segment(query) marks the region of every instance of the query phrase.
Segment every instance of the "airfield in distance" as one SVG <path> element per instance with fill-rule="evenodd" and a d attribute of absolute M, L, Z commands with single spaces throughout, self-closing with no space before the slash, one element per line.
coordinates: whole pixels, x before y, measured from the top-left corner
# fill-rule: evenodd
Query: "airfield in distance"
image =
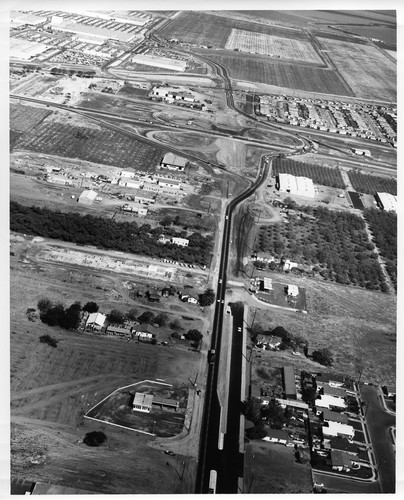
<path fill-rule="evenodd" d="M 393 493 L 395 489 L 396 307 L 397 275 L 397 69 L 395 11 L 110 11 L 13 11 L 10 16 L 10 65 L 11 493 L 141 494 L 182 493 Z"/>

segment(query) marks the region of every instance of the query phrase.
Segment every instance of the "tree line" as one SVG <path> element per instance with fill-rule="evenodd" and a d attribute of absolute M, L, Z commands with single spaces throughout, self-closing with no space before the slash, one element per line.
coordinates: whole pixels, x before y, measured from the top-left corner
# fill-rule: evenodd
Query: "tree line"
<path fill-rule="evenodd" d="M 119 222 L 109 219 L 73 213 L 66 213 L 33 206 L 29 207 L 11 200 L 10 207 L 10 230 L 23 233 L 71 242 L 82 245 L 91 245 L 101 248 L 145 255 L 156 258 L 161 258 L 193 264 L 208 265 L 212 242 L 212 236 L 204 236 L 196 232 L 187 237 L 189 241 L 188 248 L 169 243 L 163 244 L 157 241 L 164 230 L 159 226 L 153 228 L 148 224 L 139 225 L 135 222 Z"/>

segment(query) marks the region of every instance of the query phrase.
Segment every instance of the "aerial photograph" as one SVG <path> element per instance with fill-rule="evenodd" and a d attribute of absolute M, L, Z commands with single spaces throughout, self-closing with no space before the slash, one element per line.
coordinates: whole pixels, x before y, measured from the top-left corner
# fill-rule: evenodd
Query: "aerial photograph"
<path fill-rule="evenodd" d="M 234 6 L 219 11 L 189 4 L 188 10 L 132 10 L 111 2 L 108 8 L 84 1 L 76 6 L 57 2 L 25 10 L 16 2 L 8 21 L 9 128 L 9 319 L 10 450 L 9 491 L 10 495 L 225 494 L 396 494 L 397 162 L 397 10 L 268 10 Z"/>

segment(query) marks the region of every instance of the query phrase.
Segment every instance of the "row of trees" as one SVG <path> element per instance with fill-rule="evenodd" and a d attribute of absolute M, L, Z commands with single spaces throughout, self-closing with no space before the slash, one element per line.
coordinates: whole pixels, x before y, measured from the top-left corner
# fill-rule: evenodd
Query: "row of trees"
<path fill-rule="evenodd" d="M 46 208 L 23 206 L 13 200 L 10 204 L 10 229 L 14 231 L 86 245 L 92 245 L 102 248 L 141 254 L 157 258 L 166 258 L 171 260 L 208 266 L 210 253 L 212 246 L 212 238 L 208 236 L 204 237 L 199 233 L 195 232 L 189 236 L 189 247 L 183 247 L 173 244 L 163 244 L 158 242 L 161 232 L 161 227 L 152 228 L 148 223 L 140 226 L 135 222 L 117 222 L 113 220 L 87 215 L 83 216 L 78 214 L 53 211 Z"/>
<path fill-rule="evenodd" d="M 386 261 L 386 269 L 396 289 L 397 287 L 397 214 L 389 211 L 382 211 L 375 209 L 366 209 L 364 212 L 365 217 L 369 224 L 373 234 L 373 238 L 379 251 Z"/>

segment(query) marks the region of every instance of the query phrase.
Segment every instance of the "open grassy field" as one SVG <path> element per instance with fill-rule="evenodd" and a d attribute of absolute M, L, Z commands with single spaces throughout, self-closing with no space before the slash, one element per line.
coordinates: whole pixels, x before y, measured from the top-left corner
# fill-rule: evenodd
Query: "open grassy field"
<path fill-rule="evenodd" d="M 255 323 L 263 326 L 266 331 L 279 326 L 285 327 L 290 333 L 304 337 L 312 348 L 329 348 L 334 358 L 333 371 L 351 376 L 357 379 L 359 375 L 359 370 L 363 368 L 362 380 L 383 384 L 395 384 L 396 354 L 396 296 L 340 285 L 323 282 L 310 278 L 293 276 L 289 274 L 287 283 L 305 287 L 308 314 L 304 315 L 270 308 L 262 309 L 257 305 Z M 282 364 L 298 364 L 299 369 L 308 369 L 321 371 L 324 367 L 303 358 L 280 353 L 266 351 L 265 357 L 270 356 L 269 367 L 275 366 L 273 356 Z M 280 281 L 285 280 L 285 274 L 267 273 L 268 276 Z M 286 361 L 278 357 L 287 356 Z M 251 310 L 251 319 L 255 313 Z"/>
<path fill-rule="evenodd" d="M 238 54 L 219 55 L 215 53 L 208 57 L 228 68 L 229 74 L 231 78 L 277 86 L 292 89 L 326 93 L 331 94 L 352 96 L 353 92 L 337 73 L 331 70 L 289 63 L 279 62 L 271 62 L 261 58 Z"/>
<path fill-rule="evenodd" d="M 252 53 L 285 59 L 322 64 L 322 60 L 309 42 L 287 38 L 279 37 L 248 31 L 237 29 L 233 29 L 225 46 L 226 49 Z"/>
<path fill-rule="evenodd" d="M 10 109 L 10 127 L 13 131 L 20 132 L 25 132 L 29 131 L 33 129 L 47 117 L 51 112 L 50 110 L 38 107 L 22 105 L 20 104 L 11 104 Z"/>
<path fill-rule="evenodd" d="M 49 118 L 40 123 L 36 128 L 25 133 L 15 144 L 15 149 L 29 150 L 40 153 L 51 154 L 64 157 L 77 158 L 97 163 L 125 168 L 129 167 L 144 171 L 151 171 L 160 162 L 163 152 L 160 148 L 156 148 L 114 131 L 101 128 L 93 128 L 54 121 Z"/>
<path fill-rule="evenodd" d="M 385 177 L 381 177 L 373 175 L 368 174 L 364 174 L 350 170 L 348 173 L 349 179 L 354 189 L 360 193 L 371 194 L 375 195 L 377 191 L 378 192 L 385 192 L 389 193 L 393 195 L 397 195 L 397 183 L 396 179 L 389 178 Z"/>
<path fill-rule="evenodd" d="M 374 46 L 364 44 L 352 43 L 324 38 L 318 38 L 321 44 L 328 53 L 338 70 L 351 88 L 356 96 L 362 98 L 384 100 L 392 102 L 396 102 L 397 96 L 397 82 L 396 84 L 397 72 L 396 65 Z"/>

